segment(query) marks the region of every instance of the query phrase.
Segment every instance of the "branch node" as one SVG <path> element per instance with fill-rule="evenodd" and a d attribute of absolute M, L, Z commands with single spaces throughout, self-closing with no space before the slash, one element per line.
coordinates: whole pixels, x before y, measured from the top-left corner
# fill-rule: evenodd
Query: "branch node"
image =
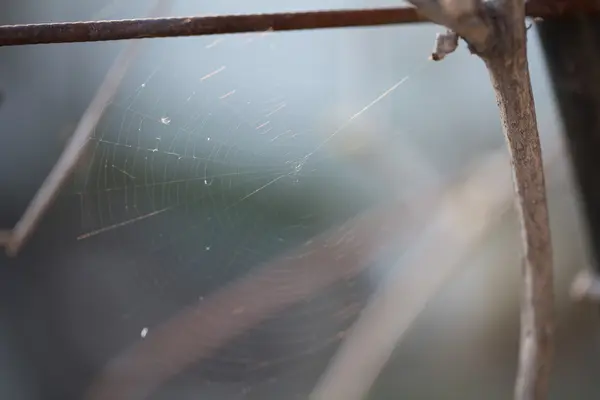
<path fill-rule="evenodd" d="M 489 7 L 478 0 L 409 0 L 418 10 L 421 14 L 425 16 L 435 23 L 441 25 L 454 32 L 468 43 L 479 55 L 487 51 L 491 44 L 490 39 L 494 31 L 494 27 L 487 15 L 486 11 Z"/>
<path fill-rule="evenodd" d="M 431 58 L 438 61 L 456 49 L 459 35 L 467 43 L 470 51 L 480 57 L 485 63 L 492 81 L 506 139 L 512 159 L 512 168 L 525 252 L 523 262 L 524 282 L 521 307 L 521 332 L 519 352 L 519 362 L 515 387 L 515 400 L 542 400 L 547 398 L 553 351 L 554 306 L 552 252 L 544 173 L 533 95 L 527 62 L 524 0 L 408 0 L 425 16 L 450 30 L 436 38 L 436 48 Z"/>
<path fill-rule="evenodd" d="M 570 291 L 570 294 L 573 299 L 577 301 L 582 301 L 586 300 L 594 302 L 600 302 L 600 277 L 595 273 L 589 270 L 583 270 L 578 273 L 573 281 Z"/>
<path fill-rule="evenodd" d="M 448 29 L 445 33 L 439 33 L 436 35 L 435 46 L 433 51 L 430 57 L 431 60 L 436 61 L 441 61 L 444 57 L 453 52 L 457 49 L 458 45 L 458 41 L 459 37 L 458 34 Z"/>

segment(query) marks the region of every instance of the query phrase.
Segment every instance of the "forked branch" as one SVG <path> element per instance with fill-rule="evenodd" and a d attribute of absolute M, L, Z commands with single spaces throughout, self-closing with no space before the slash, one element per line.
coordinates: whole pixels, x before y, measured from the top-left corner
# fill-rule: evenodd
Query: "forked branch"
<path fill-rule="evenodd" d="M 553 304 L 553 275 L 552 252 L 541 149 L 535 112 L 535 107 L 529 74 L 526 47 L 525 8 L 523 0 L 410 0 L 422 13 L 433 21 L 450 29 L 438 37 L 432 59 L 439 60 L 455 49 L 458 37 L 466 41 L 471 52 L 479 56 L 487 66 L 496 95 L 503 129 L 510 152 L 517 207 L 522 229 L 524 249 L 523 275 L 524 279 L 521 308 L 521 326 L 519 360 L 515 396 L 517 400 L 533 399 L 538 400 L 547 398 L 550 371 L 553 355 L 553 331 L 554 327 Z"/>

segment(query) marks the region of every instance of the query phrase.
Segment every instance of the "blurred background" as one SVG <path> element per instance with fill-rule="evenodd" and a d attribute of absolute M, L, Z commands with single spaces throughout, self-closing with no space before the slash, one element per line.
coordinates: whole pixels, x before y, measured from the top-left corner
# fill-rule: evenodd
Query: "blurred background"
<path fill-rule="evenodd" d="M 244 325 L 201 357 L 192 358 L 149 395 L 151 399 L 307 399 L 366 302 L 390 273 L 415 269 L 436 274 L 438 264 L 420 254 L 427 248 L 457 266 L 400 342 L 370 392 L 371 399 L 508 399 L 512 394 L 517 355 L 520 275 L 520 236 L 509 185 L 497 185 L 511 176 L 494 97 L 484 66 L 463 48 L 440 64 L 427 61 L 438 26 L 422 25 L 148 40 L 104 114 L 73 177 L 17 259 L 0 256 L 0 397 L 19 399 L 80 399 L 108 364 L 132 348 L 195 353 L 184 346 L 203 346 L 204 330 L 225 329 L 262 302 L 273 303 L 294 289 L 294 267 L 312 271 L 306 282 L 330 282 L 317 290 L 297 290 L 285 307 L 248 317 Z M 5 100 L 0 108 L 0 224 L 5 230 L 13 227 L 55 162 L 124 42 L 5 47 L 0 49 L 0 86 Z M 562 147 L 561 126 L 535 29 L 529 32 L 530 67 L 546 164 L 555 259 L 558 316 L 558 345 L 551 398 L 597 398 L 600 388 L 594 372 L 599 368 L 597 310 L 571 303 L 567 295 L 573 275 L 588 265 L 588 252 L 567 158 Z M 143 17 L 154 4 L 148 1 L 19 0 L 0 4 L 0 24 Z M 380 0 L 272 1 L 223 0 L 219 2 L 175 0 L 170 15 L 272 12 L 323 9 L 398 6 L 401 2 Z M 219 294 L 254 276 L 262 278 L 261 300 L 245 301 L 229 313 L 221 313 Z M 182 325 L 195 340 L 183 343 L 153 333 L 175 315 L 197 308 L 196 326 Z M 451 206 L 455 221 L 445 236 L 426 234 L 437 209 Z M 479 201 L 444 203 L 448 190 L 460 191 L 475 173 Z M 448 248 L 475 224 L 486 225 L 464 249 Z M 386 222 L 386 231 L 360 228 L 374 215 Z M 143 372 L 129 374 L 123 386 L 146 386 Z M 509 200 L 488 207 L 485 194 L 500 191 Z M 316 244 L 343 233 L 330 253 Z M 330 272 L 347 259 L 354 263 L 350 274 Z M 150 362 L 159 365 L 174 362 L 164 357 Z M 468 206 L 474 204 L 485 208 L 484 214 Z"/>

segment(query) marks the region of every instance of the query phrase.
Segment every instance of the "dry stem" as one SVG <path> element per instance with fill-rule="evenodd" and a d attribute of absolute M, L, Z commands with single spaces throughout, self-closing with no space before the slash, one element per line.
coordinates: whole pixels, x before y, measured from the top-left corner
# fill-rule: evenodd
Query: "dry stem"
<path fill-rule="evenodd" d="M 141 43 L 134 41 L 128 44 L 121 52 L 111 67 L 87 109 L 86 109 L 60 157 L 36 193 L 18 222 L 6 239 L 4 234 L 0 244 L 5 244 L 7 256 L 16 256 L 26 241 L 33 233 L 47 210 L 52 204 L 84 153 L 95 128 L 103 115 L 105 109 L 116 93 L 131 64 L 135 59 L 140 49 Z M 170 7 L 173 0 L 156 0 L 156 4 L 151 10 L 148 16 L 153 17 L 165 14 Z"/>
<path fill-rule="evenodd" d="M 523 0 L 500 0 L 481 2 L 470 0 L 410 0 L 423 14 L 453 30 L 468 43 L 471 51 L 483 59 L 488 69 L 495 91 L 503 128 L 510 151 L 518 213 L 520 218 L 525 252 L 523 270 L 524 281 L 521 308 L 521 329 L 519 362 L 515 394 L 516 400 L 535 399 L 546 399 L 548 392 L 549 378 L 553 353 L 553 277 L 552 252 L 541 149 L 535 113 L 535 108 L 528 68 L 526 49 L 525 8 Z M 447 49 L 438 47 L 433 53 L 448 54 Z"/>
<path fill-rule="evenodd" d="M 524 282 L 521 302 L 521 330 L 519 363 L 515 395 L 516 399 L 543 399 L 547 397 L 549 375 L 552 357 L 553 315 L 553 280 L 551 244 L 541 149 L 537 129 L 533 99 L 526 59 L 524 54 L 515 59 L 515 63 L 509 64 L 486 60 L 497 96 L 503 126 L 510 152 L 517 199 L 517 209 L 521 222 L 525 250 L 523 270 Z"/>

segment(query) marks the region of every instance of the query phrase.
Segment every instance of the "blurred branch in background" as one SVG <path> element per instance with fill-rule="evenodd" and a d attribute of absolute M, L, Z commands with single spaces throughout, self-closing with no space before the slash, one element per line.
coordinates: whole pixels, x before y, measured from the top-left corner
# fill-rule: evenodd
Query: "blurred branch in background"
<path fill-rule="evenodd" d="M 472 174 L 463 182 L 442 192 L 438 204 L 431 210 L 430 221 L 413 247 L 412 254 L 402 261 L 408 265 L 403 271 L 394 270 L 391 277 L 384 279 L 381 287 L 372 298 L 354 325 L 313 393 L 313 400 L 339 399 L 356 400 L 364 398 L 387 362 L 397 344 L 418 316 L 447 280 L 458 268 L 481 238 L 488 232 L 513 203 L 513 192 L 508 155 L 503 150 L 486 157 L 471 168 Z M 554 142 L 546 158 L 547 166 L 555 163 L 559 152 Z"/>
<path fill-rule="evenodd" d="M 43 216 L 76 166 L 83 154 L 91 136 L 107 105 L 116 93 L 131 63 L 136 57 L 142 44 L 134 41 L 124 48 L 113 64 L 88 107 L 82 116 L 73 134 L 59 159 L 50 172 L 28 206 L 5 242 L 7 255 L 15 256 L 33 232 Z M 164 15 L 171 6 L 172 0 L 157 0 L 156 4 L 150 11 L 149 16 Z"/>
<path fill-rule="evenodd" d="M 153 333 L 112 360 L 94 381 L 88 392 L 86 400 L 133 400 L 145 398 L 169 379 L 194 363 L 208 359 L 229 342 L 295 303 L 308 299 L 341 280 L 351 279 L 384 257 L 400 257 L 399 243 L 406 243 L 414 238 L 416 232 L 422 232 L 408 275 L 400 274 L 384 290 L 384 298 L 376 296 L 341 351 L 345 367 L 326 380 L 319 393 L 341 393 L 344 386 L 358 393 L 367 391 L 399 338 L 463 257 L 502 212 L 510 206 L 513 194 L 507 153 L 503 150 L 474 165 L 466 181 L 446 188 L 439 187 L 410 202 L 396 200 L 365 212 L 306 243 L 302 247 L 280 257 L 264 266 L 258 271 L 234 282 L 199 303 L 184 310 L 154 329 Z M 548 164 L 554 163 L 559 153 L 558 143 L 552 143 L 546 151 Z M 348 397 L 325 397 L 355 399 L 348 392 Z"/>
<path fill-rule="evenodd" d="M 0 46 L 103 41 L 131 39 L 207 35 L 270 31 L 281 31 L 370 26 L 424 22 L 429 21 L 410 6 L 394 8 L 363 9 L 357 10 L 333 10 L 267 14 L 203 16 L 168 18 L 153 18 L 128 20 L 75 22 L 0 26 Z M 585 13 L 600 11 L 600 3 L 590 0 L 569 1 L 565 0 L 535 0 L 527 2 L 527 16 L 534 18 L 543 18 L 554 17 L 566 14 Z"/>
<path fill-rule="evenodd" d="M 112 360 L 94 381 L 87 394 L 86 400 L 133 400 L 146 398 L 162 384 L 194 363 L 207 359 L 228 343 L 288 307 L 311 298 L 340 281 L 353 278 L 381 259 L 390 255 L 398 258 L 398 244 L 408 241 L 428 220 L 428 211 L 433 204 L 435 197 L 428 197 L 424 201 L 414 202 L 415 206 L 409 206 L 406 201 L 394 199 L 386 204 L 369 210 L 307 242 L 302 246 L 269 262 L 258 271 L 235 281 L 153 329 L 152 334 Z M 373 173 L 390 174 L 389 165 L 376 158 L 371 158 Z M 379 141 L 370 141 L 371 149 L 377 151 Z M 417 206 L 420 212 L 414 212 Z"/>

